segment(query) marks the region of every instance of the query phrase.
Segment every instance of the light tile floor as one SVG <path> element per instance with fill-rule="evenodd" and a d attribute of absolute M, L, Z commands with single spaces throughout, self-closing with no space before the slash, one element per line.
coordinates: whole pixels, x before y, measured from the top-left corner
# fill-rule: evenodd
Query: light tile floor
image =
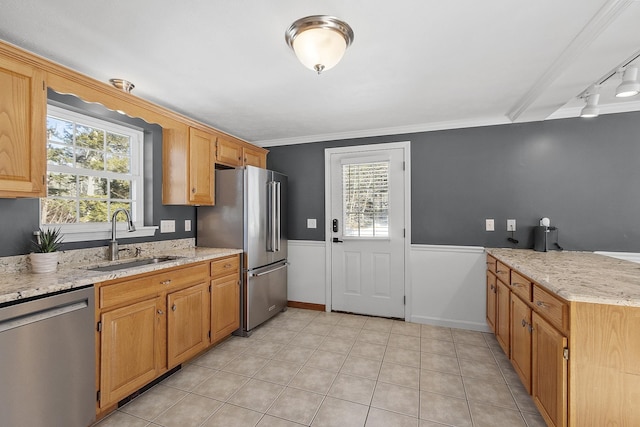
<path fill-rule="evenodd" d="M 438 426 L 511 427 L 545 427 L 544 422 L 492 334 L 418 324 L 371 317 L 296 309 L 289 309 L 255 330 L 249 338 L 232 337 L 187 364 L 178 372 L 133 400 L 100 422 L 99 427 L 193 426 L 214 427 L 254 426 L 263 427 L 335 426 L 346 427 L 434 427 Z"/>

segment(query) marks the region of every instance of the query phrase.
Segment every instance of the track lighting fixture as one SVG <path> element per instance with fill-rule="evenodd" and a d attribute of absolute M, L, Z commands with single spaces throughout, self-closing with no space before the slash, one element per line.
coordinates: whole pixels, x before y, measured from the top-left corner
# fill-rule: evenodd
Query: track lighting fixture
<path fill-rule="evenodd" d="M 633 65 L 626 68 L 623 74 L 622 83 L 617 87 L 616 92 L 616 97 L 628 97 L 637 95 L 640 91 L 640 81 L 638 78 L 638 66 Z"/>
<path fill-rule="evenodd" d="M 584 96 L 586 103 L 585 107 L 581 111 L 580 117 L 585 118 L 591 118 L 599 116 L 599 109 L 598 104 L 600 95 L 598 92 L 599 87 L 594 86 Z"/>

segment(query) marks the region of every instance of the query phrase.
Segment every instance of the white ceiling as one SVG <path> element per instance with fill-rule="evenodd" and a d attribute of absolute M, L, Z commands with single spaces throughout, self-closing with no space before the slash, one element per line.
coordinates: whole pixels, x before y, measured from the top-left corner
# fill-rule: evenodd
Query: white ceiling
<path fill-rule="evenodd" d="M 209 0 L 105 0 L 0 0 L 0 38 L 102 81 L 117 77 L 132 81 L 136 86 L 133 94 L 169 108 L 259 145 L 273 145 L 578 116 L 584 102 L 575 97 L 640 51 L 640 0 L 625 0 L 484 0 L 433 1 L 429 0 L 325 0 L 231 1 Z M 356 38 L 340 64 L 319 76 L 301 65 L 284 41 L 284 31 L 298 18 L 318 14 L 333 15 L 351 24 Z M 640 110 L 639 96 L 622 102 L 611 95 L 620 78 L 614 75 L 601 90 L 602 113 Z"/>

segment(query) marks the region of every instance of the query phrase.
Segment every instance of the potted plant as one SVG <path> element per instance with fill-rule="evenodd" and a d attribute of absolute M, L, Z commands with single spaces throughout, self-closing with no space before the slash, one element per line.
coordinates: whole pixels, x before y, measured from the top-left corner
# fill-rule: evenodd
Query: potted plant
<path fill-rule="evenodd" d="M 31 269 L 33 273 L 47 273 L 56 271 L 58 263 L 58 255 L 57 251 L 62 243 L 63 237 L 59 228 L 51 228 L 44 230 L 41 228 L 34 233 L 36 240 L 32 242 L 35 249 L 30 255 L 30 259 Z"/>

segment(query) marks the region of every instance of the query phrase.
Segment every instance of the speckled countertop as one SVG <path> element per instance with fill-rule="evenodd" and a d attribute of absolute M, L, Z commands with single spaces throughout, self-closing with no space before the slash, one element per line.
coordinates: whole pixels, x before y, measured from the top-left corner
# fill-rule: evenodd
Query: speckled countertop
<path fill-rule="evenodd" d="M 179 248 L 165 249 L 158 252 L 148 252 L 142 258 L 146 258 L 154 256 L 172 256 L 181 257 L 171 261 L 120 270 L 103 272 L 88 270 L 87 268 L 111 263 L 107 262 L 91 262 L 69 263 L 59 267 L 57 273 L 35 274 L 26 271 L 18 272 L 5 272 L 0 275 L 0 304 L 31 297 L 45 295 L 50 293 L 72 289 L 100 282 L 164 269 L 197 262 L 209 260 L 243 252 L 239 249 L 189 247 L 187 248 Z M 129 258 L 114 262 L 126 262 L 136 260 L 136 258 Z"/>
<path fill-rule="evenodd" d="M 520 249 L 487 249 L 486 251 L 500 261 L 532 279 L 563 298 L 570 301 L 629 306 L 640 306 L 640 264 L 588 252 L 557 251 L 543 252 Z"/>

